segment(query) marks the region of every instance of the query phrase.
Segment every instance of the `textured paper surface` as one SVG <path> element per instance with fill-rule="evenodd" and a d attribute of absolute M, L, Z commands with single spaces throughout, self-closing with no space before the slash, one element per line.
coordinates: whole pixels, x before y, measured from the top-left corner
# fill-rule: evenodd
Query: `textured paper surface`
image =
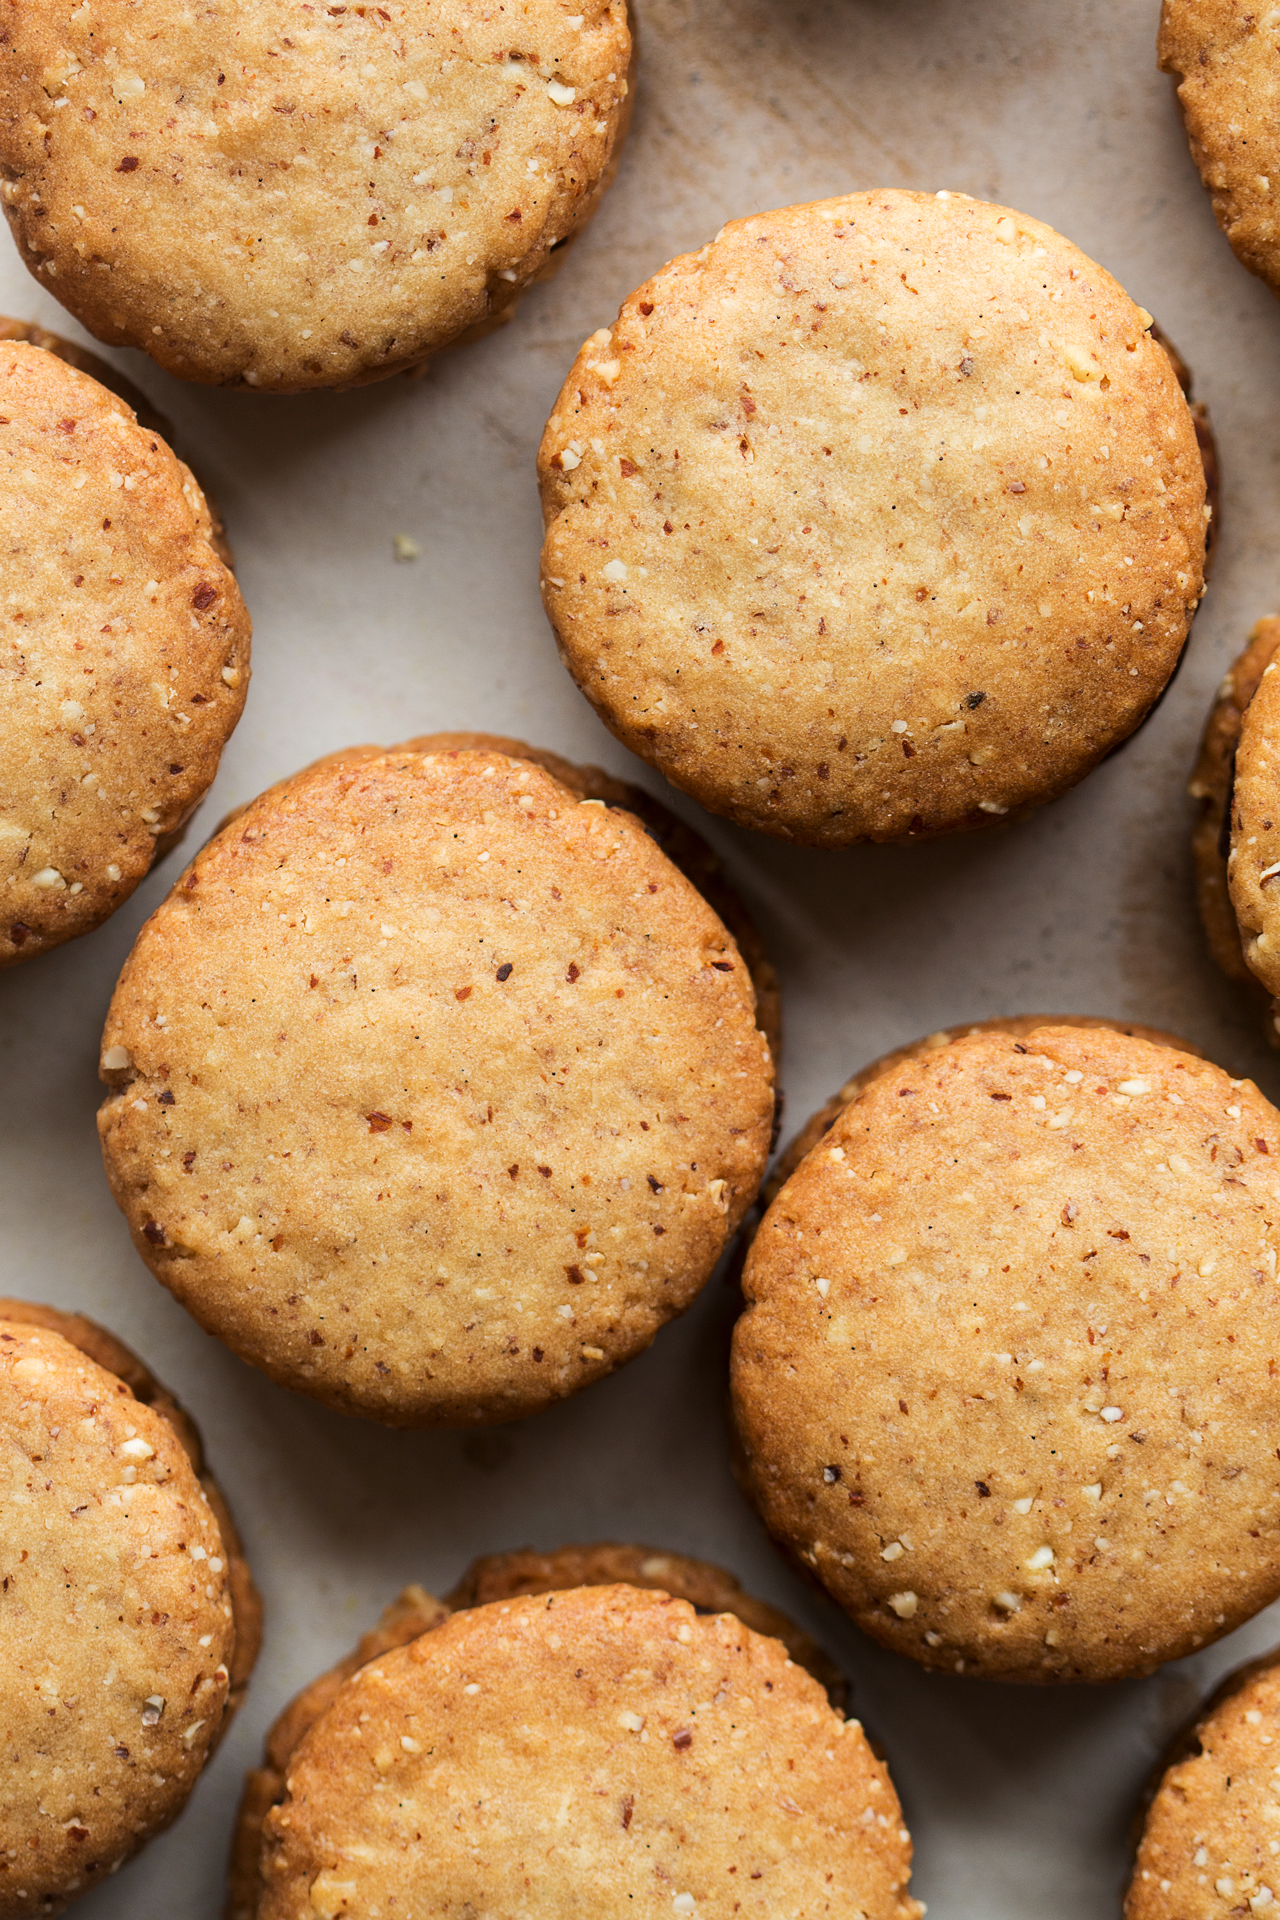
<path fill-rule="evenodd" d="M 173 419 L 223 505 L 257 632 L 250 702 L 192 843 L 232 805 L 328 749 L 453 726 L 507 731 L 663 787 L 606 736 L 559 666 L 536 591 L 540 522 L 532 465 L 540 429 L 578 344 L 665 258 L 706 242 L 727 217 L 851 189 L 886 185 L 962 189 L 1045 218 L 1109 268 L 1179 344 L 1213 410 L 1225 466 L 1224 535 L 1215 579 L 1178 684 L 1144 734 L 1072 795 L 1023 826 L 906 850 L 804 853 L 712 823 L 710 830 L 768 934 L 786 984 L 788 1132 L 857 1065 L 889 1045 L 955 1021 L 1026 1010 L 1093 1011 L 1179 1030 L 1280 1099 L 1280 1064 L 1260 1047 L 1251 1010 L 1210 967 L 1191 908 L 1183 789 L 1209 696 L 1254 619 L 1278 608 L 1280 308 L 1231 257 L 1190 163 L 1169 83 L 1154 70 L 1155 0 L 645 0 L 637 119 L 617 184 L 590 232 L 500 335 L 441 359 L 427 377 L 344 395 L 272 400 L 177 386 L 133 353 L 115 357 Z M 1093 1920 L 1117 1910 L 1131 1809 L 1163 1741 L 1220 1672 L 1280 1639 L 1277 1609 L 1210 1651 L 1142 1683 L 1098 1689 L 1007 1689 L 926 1675 L 875 1648 L 783 1568 L 732 1485 L 724 1423 L 724 1354 L 733 1296 L 717 1279 L 692 1314 L 625 1371 L 543 1418 L 479 1435 L 401 1435 L 342 1420 L 276 1389 L 204 1336 L 141 1267 L 103 1181 L 94 1128 L 97 1038 L 110 989 L 137 927 L 181 867 L 179 854 L 100 933 L 0 980 L 0 1198 L 5 1290 L 90 1311 L 140 1350 L 197 1416 L 243 1528 L 268 1609 L 265 1649 L 246 1708 L 177 1828 L 78 1909 L 89 1920 L 211 1920 L 221 1907 L 223 1858 L 241 1773 L 280 1704 L 354 1639 L 404 1581 L 446 1588 L 476 1552 L 613 1535 L 718 1558 L 814 1630 L 854 1676 L 857 1708 L 887 1748 L 917 1842 L 917 1888 L 937 1920 Z M 0 309 L 76 331 L 0 240 Z M 418 542 L 420 559 L 396 565 L 394 535 Z"/>

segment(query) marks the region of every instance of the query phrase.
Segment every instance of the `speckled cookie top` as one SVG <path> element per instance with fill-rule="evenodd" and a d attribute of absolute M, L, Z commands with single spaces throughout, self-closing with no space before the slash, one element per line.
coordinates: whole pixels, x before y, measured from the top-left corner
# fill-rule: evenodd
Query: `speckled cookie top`
<path fill-rule="evenodd" d="M 1274 1913 L 1280 1898 L 1280 1671 L 1273 1656 L 1234 1675 L 1215 1696 L 1166 1771 L 1149 1809 L 1125 1906 L 1125 1920 L 1243 1920 Z"/>
<path fill-rule="evenodd" d="M 1247 8 L 1237 0 L 1164 0 L 1159 38 L 1159 65 L 1178 79 L 1178 93 L 1194 158 L 1211 197 L 1217 218 L 1240 261 L 1274 288 L 1280 288 L 1280 140 L 1277 130 L 1280 107 L 1280 77 L 1274 17 L 1268 8 Z"/>
<path fill-rule="evenodd" d="M 770 1915 L 915 1920 L 920 1910 L 908 1894 L 910 1843 L 891 1784 L 856 1722 L 843 1722 L 777 1642 L 758 1636 L 731 1615 L 700 1618 L 687 1603 L 615 1585 L 505 1602 L 458 1615 L 354 1675 L 299 1746 L 288 1767 L 286 1801 L 267 1815 L 260 1920 L 360 1914 L 412 1897 L 421 1915 L 510 1911 L 557 1920 L 573 1916 Z M 429 1888 L 413 1872 L 419 1847 L 433 1861 Z"/>
<path fill-rule="evenodd" d="M 1243 711 L 1234 761 L 1227 869 L 1227 882 L 1245 960 L 1250 971 L 1272 995 L 1280 994 L 1280 901 L 1276 889 L 1280 874 L 1280 679 L 1274 655 L 1257 678 L 1256 690 Z"/>
<path fill-rule="evenodd" d="M 126 1384 L 53 1331 L 0 1316 L 0 1548 L 4 1659 L 0 1669 L 0 1915 L 56 1912 L 70 1893 L 94 1883 L 172 1818 L 183 1804 L 220 1729 L 227 1703 L 235 1635 L 223 1537 L 174 1427 L 162 1414 L 136 1400 Z"/>
<path fill-rule="evenodd" d="M 215 551 L 209 511 L 196 481 L 155 432 L 138 425 L 126 403 L 52 352 L 18 341 L 0 340 L 0 548 L 4 561 L 6 609 L 4 655 L 0 660 L 0 966 L 21 961 L 99 925 L 133 890 L 155 859 L 157 845 L 190 815 L 214 777 L 220 753 L 242 710 L 248 679 L 250 623 L 234 579 Z"/>
<path fill-rule="evenodd" d="M 823 846 L 941 832 L 1013 815 L 1067 788 L 1138 724 L 1172 673 L 1203 587 L 1205 480 L 1192 419 L 1167 356 L 1146 331 L 1151 321 L 1102 269 L 1042 223 L 959 196 L 880 191 L 735 221 L 704 251 L 674 261 L 626 302 L 616 323 L 587 341 L 558 400 L 541 445 L 544 598 L 566 663 L 618 737 L 710 807 L 748 825 Z"/>
<path fill-rule="evenodd" d="M 977 1033 L 876 1077 L 844 1111 L 771 1205 L 743 1276 L 748 1309 L 735 1331 L 733 1385 L 749 1482 L 767 1520 L 869 1633 L 930 1667 L 1016 1680 L 1107 1679 L 1150 1670 L 1227 1632 L 1280 1594 L 1280 1383 L 1274 1337 L 1280 1228 L 1280 1116 L 1253 1086 L 1174 1049 L 1110 1031 L 1046 1027 L 1026 1037 Z"/>
<path fill-rule="evenodd" d="M 1260 980 L 1247 959 L 1229 885 L 1233 841 L 1245 851 L 1237 876 L 1248 913 L 1264 916 L 1270 882 L 1258 887 L 1255 879 L 1266 867 L 1250 857 L 1257 844 L 1248 837 L 1269 816 L 1265 796 L 1269 782 L 1264 768 L 1256 787 L 1246 775 L 1250 824 L 1237 842 L 1232 815 L 1238 753 L 1245 715 L 1280 644 L 1280 619 L 1268 618 L 1256 623 L 1245 649 L 1231 665 L 1220 684 L 1209 715 L 1189 789 L 1190 796 L 1200 804 L 1192 841 L 1197 904 L 1213 958 L 1228 977 L 1244 982 Z M 1263 809 L 1258 821 L 1253 816 L 1258 804 Z"/>
<path fill-rule="evenodd" d="M 103 1072 L 114 1087 L 99 1116 L 108 1173 L 145 1259 L 204 1324 L 282 1382 L 393 1425 L 515 1417 L 568 1393 L 640 1350 L 704 1283 L 759 1183 L 770 1138 L 772 1069 L 746 967 L 721 922 L 630 814 L 585 801 L 537 766 L 496 752 L 419 753 L 409 749 L 336 756 L 265 794 L 207 847 L 144 929 L 120 980 L 103 1037 Z"/>
<path fill-rule="evenodd" d="M 346 384 L 398 371 L 502 312 L 593 208 L 625 123 L 631 47 L 624 0 L 521 0 L 517 6 L 480 7 L 471 0 L 387 0 L 386 6 L 314 6 L 289 0 L 206 0 L 176 16 L 156 0 L 107 0 L 33 8 L 6 0 L 0 44 L 0 154 L 5 209 L 27 262 L 42 283 L 105 341 L 140 346 L 179 377 L 283 391 Z"/>

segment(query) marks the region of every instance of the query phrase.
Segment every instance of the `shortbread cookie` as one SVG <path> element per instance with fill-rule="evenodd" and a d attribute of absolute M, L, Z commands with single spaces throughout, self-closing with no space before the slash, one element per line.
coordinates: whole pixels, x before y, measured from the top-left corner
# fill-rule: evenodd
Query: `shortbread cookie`
<path fill-rule="evenodd" d="M 1225 674 L 1210 712 L 1189 791 L 1200 806 L 1192 841 L 1197 904 L 1213 958 L 1228 977 L 1241 982 L 1263 984 L 1261 975 L 1253 973 L 1244 947 L 1229 884 L 1236 827 L 1231 816 L 1237 754 L 1245 715 L 1280 644 L 1280 619 L 1268 618 L 1256 623 L 1246 648 Z M 1250 906 L 1266 903 L 1268 883 L 1250 889 Z M 1251 867 L 1247 856 L 1240 875 L 1243 887 Z M 1249 789 L 1255 804 L 1260 797 L 1257 780 Z M 1256 765 L 1259 755 L 1254 743 L 1249 764 Z M 1251 832 L 1258 825 L 1251 809 Z M 1263 819 L 1271 814 L 1264 801 Z"/>
<path fill-rule="evenodd" d="M 34 345 L 19 322 L 0 325 L 0 449 L 8 473 L 0 515 L 9 593 L 8 657 L 0 685 L 0 966 L 16 964 L 97 926 L 127 898 L 202 800 L 243 706 L 249 671 L 250 621 L 233 577 L 218 551 L 218 531 L 192 472 L 175 458 L 155 427 L 137 421 L 129 405 L 72 363 L 67 345 L 40 331 Z"/>
<path fill-rule="evenodd" d="M 1174 671 L 1203 589 L 1207 486 L 1194 423 L 1168 356 L 1148 333 L 1152 320 L 1095 264 L 1041 222 L 958 196 L 884 190 L 735 221 L 703 252 L 675 260 L 626 302 L 615 325 L 587 341 L 561 394 L 541 444 L 544 598 L 565 663 L 615 734 L 707 806 L 746 825 L 822 847 L 932 835 L 1016 816 L 1066 790 L 1139 725 Z"/>
<path fill-rule="evenodd" d="M 1280 1595 L 1280 1480 L 1275 1453 L 1280 1394 L 1271 1351 L 1280 1217 L 1280 1116 L 1253 1086 L 1182 1050 L 1122 1031 L 1057 1024 L 1019 1035 L 993 1028 L 897 1057 L 854 1096 L 772 1202 L 743 1273 L 747 1309 L 734 1333 L 733 1388 L 746 1482 L 770 1528 L 871 1636 L 933 1668 L 1013 1681 L 1107 1680 L 1145 1672 L 1219 1638 Z"/>
<path fill-rule="evenodd" d="M 421 1860 L 431 1860 L 431 1910 L 536 1916 L 668 1914 L 862 1914 L 866 1920 L 916 1920 L 922 1909 L 908 1895 L 911 1847 L 889 1776 L 855 1721 L 844 1721 L 777 1639 L 760 1635 L 729 1610 L 707 1615 L 683 1599 L 626 1583 L 520 1593 L 515 1582 L 510 1597 L 452 1614 L 420 1589 L 409 1589 L 352 1659 L 297 1700 L 268 1736 L 267 1765 L 249 1779 L 233 1863 L 230 1920 L 279 1920 L 302 1911 L 334 1915 L 391 1910 L 421 1890 Z M 695 1580 L 727 1578 L 693 1563 Z"/>
<path fill-rule="evenodd" d="M 226 0 L 176 19 L 159 0 L 96 0 L 93 8 L 12 8 L 0 52 L 0 171 L 5 209 L 24 259 L 39 281 L 105 342 L 140 347 L 180 378 L 278 391 L 351 385 L 407 369 L 464 334 L 500 319 L 593 210 L 611 176 L 629 109 L 630 38 L 625 0 L 585 0 L 573 15 L 557 0 L 522 0 L 519 7 L 476 8 L 466 0 L 387 0 L 387 6 L 300 7 L 291 0 Z"/>
<path fill-rule="evenodd" d="M 246 1686 L 260 1640 L 260 1606 L 226 1505 L 204 1466 L 199 1436 L 190 1420 L 129 1351 L 89 1320 L 12 1300 L 0 1300 L 0 1428 L 3 1432 L 0 1641 L 0 1727 L 6 1771 L 0 1802 L 0 1916 L 51 1914 L 120 1865 L 179 1813 Z"/>
<path fill-rule="evenodd" d="M 1238 0 L 1164 0 L 1159 36 L 1159 65 L 1175 78 L 1193 157 L 1211 195 L 1215 216 L 1240 261 L 1275 290 L 1280 290 L 1280 134 L 1277 127 L 1277 104 L 1280 99 L 1280 63 L 1273 20 L 1265 8 L 1246 9 Z"/>
<path fill-rule="evenodd" d="M 819 1143 L 845 1109 L 874 1079 L 910 1061 L 923 1059 L 962 1038 L 978 1033 L 1003 1034 L 1018 1040 L 1046 1025 L 1087 1029 L 1100 1028 L 1170 1046 L 1200 1058 L 1200 1049 L 1181 1038 L 1135 1023 L 1121 1023 L 1095 1016 L 1039 1015 L 998 1017 L 939 1030 L 877 1058 L 851 1076 L 831 1098 L 812 1115 L 777 1160 L 762 1188 L 761 1201 L 769 1205 L 810 1151 Z"/>
<path fill-rule="evenodd" d="M 1275 1911 L 1280 1898 L 1280 1667 L 1274 1654 L 1233 1674 L 1216 1693 L 1171 1760 L 1149 1806 L 1124 1911 L 1128 1920 L 1246 1920 Z"/>
<path fill-rule="evenodd" d="M 108 1175 L 144 1259 L 203 1325 L 277 1380 L 346 1410 L 399 1426 L 515 1418 L 568 1394 L 640 1351 L 699 1291 L 757 1190 L 769 1144 L 773 1069 L 747 965 L 721 920 L 630 813 L 581 794 L 525 756 L 424 742 L 336 755 L 266 793 L 210 842 L 143 930 L 117 987 L 103 1040 L 102 1074 L 112 1088 L 99 1117 Z"/>

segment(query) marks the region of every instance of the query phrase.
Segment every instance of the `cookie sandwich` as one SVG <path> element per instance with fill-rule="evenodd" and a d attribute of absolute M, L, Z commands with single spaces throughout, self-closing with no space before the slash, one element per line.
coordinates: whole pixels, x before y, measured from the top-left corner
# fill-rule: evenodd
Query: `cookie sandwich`
<path fill-rule="evenodd" d="M 101 0 L 91 9 L 12 8 L 0 54 L 0 194 L 23 259 L 42 285 L 103 341 L 141 348 L 179 378 L 269 392 L 352 386 L 416 366 L 441 347 L 500 321 L 590 216 L 612 175 L 629 114 L 631 41 L 625 0 L 584 0 L 575 14 L 554 0 L 478 9 L 461 0 L 387 0 L 387 5 L 302 7 L 285 0 L 227 0 L 184 17 L 181 32 L 159 0 Z"/>
<path fill-rule="evenodd" d="M 665 266 L 582 348 L 544 433 L 539 466 L 544 511 L 543 596 L 564 663 L 617 737 L 709 808 L 748 826 L 818 847 L 931 836 L 1017 817 L 1070 788 L 1142 722 L 1177 667 L 1204 584 L 1207 483 L 1195 422 L 1170 355 L 1151 334 L 1152 321 L 1101 267 L 1040 221 L 958 195 L 881 190 L 733 221 L 709 247 Z"/>
<path fill-rule="evenodd" d="M 1280 1115 L 1259 1092 L 1173 1041 L 1141 1030 L 1057 1020 L 959 1029 L 890 1056 L 852 1083 L 848 1102 L 817 1117 L 804 1155 L 773 1199 L 747 1257 L 731 1370 L 744 1482 L 775 1537 L 875 1639 L 932 1669 L 1021 1682 L 1104 1681 L 1140 1674 L 1215 1641 L 1280 1596 L 1280 1373 L 1271 1349 L 1280 1200 Z"/>
<path fill-rule="evenodd" d="M 889 1776 L 856 1721 L 843 1719 L 810 1671 L 816 1650 L 783 1615 L 750 1598 L 724 1570 L 651 1549 L 608 1546 L 494 1556 L 476 1563 L 444 1603 L 409 1587 L 347 1660 L 301 1693 L 268 1733 L 263 1767 L 249 1775 L 233 1855 L 228 1920 L 267 1920 L 304 1910 L 335 1916 L 427 1900 L 435 1911 L 618 1915 L 863 1914 L 867 1920 L 917 1920 L 922 1910 L 908 1892 L 912 1848 Z"/>
<path fill-rule="evenodd" d="M 0 1475 L 6 1523 L 0 1531 L 0 1727 L 3 1731 L 4 1790 L 0 1794 L 0 1916 L 53 1914 L 115 1870 L 178 1816 L 244 1692 L 260 1640 L 260 1605 L 225 1501 L 206 1469 L 199 1434 L 186 1414 L 132 1353 L 89 1319 L 26 1303 L 0 1299 Z"/>
<path fill-rule="evenodd" d="M 333 755 L 259 797 L 200 853 L 140 935 L 111 1001 L 100 1062 L 110 1090 L 99 1116 L 107 1175 L 145 1261 L 202 1324 L 275 1379 L 345 1411 L 402 1426 L 513 1419 L 559 1400 L 639 1352 L 706 1282 L 758 1188 L 770 1143 L 774 1062 L 762 1022 L 776 1019 L 776 986 L 765 972 L 759 998 L 747 960 L 722 919 L 630 810 L 590 791 L 602 778 L 512 741 L 451 735 Z"/>
<path fill-rule="evenodd" d="M 191 471 L 170 451 L 155 416 L 109 388 L 113 370 L 40 329 L 0 320 L 0 457 L 6 473 L 0 516 L 8 589 L 4 669 L 0 686 L 0 967 L 18 964 L 97 927 L 131 894 L 160 854 L 172 845 L 214 779 L 223 747 L 239 719 L 247 690 L 251 628 L 216 521 Z"/>

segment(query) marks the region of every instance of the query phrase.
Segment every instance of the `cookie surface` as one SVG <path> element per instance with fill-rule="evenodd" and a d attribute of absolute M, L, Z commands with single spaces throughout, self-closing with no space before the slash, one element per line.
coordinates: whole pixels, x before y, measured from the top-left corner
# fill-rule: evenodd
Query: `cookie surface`
<path fill-rule="evenodd" d="M 747 825 L 819 846 L 935 834 L 1018 814 L 1065 790 L 1140 723 L 1175 668 L 1203 587 L 1205 479 L 1193 422 L 1168 356 L 1147 334 L 1150 320 L 1101 268 L 1040 222 L 960 197 L 881 191 L 732 222 L 710 248 L 674 261 L 626 302 L 615 325 L 588 340 L 561 394 L 541 444 L 544 600 L 566 664 L 613 732 L 706 806 Z"/>
<path fill-rule="evenodd" d="M 719 1567 L 660 1549 L 601 1543 L 541 1553 L 529 1548 L 476 1559 L 443 1602 L 416 1585 L 405 1589 L 385 1611 L 377 1628 L 362 1638 L 353 1653 L 302 1691 L 285 1709 L 267 1733 L 262 1767 L 249 1771 L 237 1821 L 230 1866 L 227 1920 L 255 1920 L 263 1887 L 261 1871 L 263 1824 L 269 1810 L 284 1800 L 289 1760 L 303 1737 L 333 1702 L 346 1681 L 371 1660 L 432 1630 L 452 1613 L 522 1597 L 587 1586 L 620 1585 L 666 1593 L 693 1606 L 699 1614 L 730 1613 L 758 1633 L 782 1642 L 795 1662 L 819 1680 L 836 1710 L 843 1710 L 848 1683 L 821 1649 L 783 1613 L 745 1593 L 736 1577 Z"/>
<path fill-rule="evenodd" d="M 177 1815 L 244 1689 L 260 1637 L 260 1609 L 225 1504 L 202 1468 L 198 1434 L 127 1349 L 82 1318 L 0 1300 L 0 1494 L 10 1521 L 0 1538 L 4 1594 L 0 1726 L 6 1777 L 0 1807 L 0 1915 L 51 1913 L 116 1867 Z"/>
<path fill-rule="evenodd" d="M 773 1070 L 747 969 L 724 925 L 630 814 L 580 797 L 533 762 L 494 751 L 418 751 L 411 745 L 335 756 L 263 795 L 205 848 L 141 934 L 116 990 L 103 1040 L 103 1075 L 113 1087 L 99 1117 L 108 1176 L 144 1259 L 201 1323 L 274 1378 L 341 1408 L 401 1426 L 515 1417 L 570 1393 L 641 1349 L 697 1294 L 758 1187 L 769 1143 Z"/>
<path fill-rule="evenodd" d="M 155 430 L 139 425 L 127 404 L 53 351 L 11 338 L 0 340 L 0 456 L 6 475 L 0 525 L 12 609 L 0 701 L 0 966 L 24 961 L 98 925 L 126 899 L 204 796 L 244 704 L 249 668 L 250 622 L 233 577 L 216 550 L 216 530 L 200 487 Z"/>
<path fill-rule="evenodd" d="M 1280 288 L 1280 206 L 1276 184 L 1280 177 L 1280 136 L 1277 132 L 1280 83 L 1273 24 L 1265 10 L 1248 10 L 1236 0 L 1164 0 L 1159 37 L 1159 65 L 1178 80 L 1177 91 L 1194 159 L 1211 197 L 1216 217 L 1240 261 L 1275 289 Z"/>
<path fill-rule="evenodd" d="M 1266 622 L 1256 634 L 1249 654 L 1240 665 L 1250 678 L 1256 673 L 1256 688 L 1241 715 L 1230 794 L 1229 850 L 1227 856 L 1227 883 L 1245 964 L 1271 995 L 1280 994 L 1280 915 L 1274 895 L 1280 871 L 1280 779 L 1277 774 L 1277 754 L 1280 749 L 1280 674 L 1276 673 L 1275 644 L 1278 637 L 1276 623 Z M 1263 655 L 1270 648 L 1271 657 L 1258 669 Z"/>
<path fill-rule="evenodd" d="M 1245 715 L 1280 644 L 1280 619 L 1268 618 L 1256 623 L 1247 646 L 1223 677 L 1209 717 L 1188 792 L 1201 806 L 1191 840 L 1198 909 L 1212 955 L 1225 975 L 1250 984 L 1258 977 L 1250 970 L 1228 884 L 1232 838 L 1231 814 L 1238 751 Z M 1242 883 L 1249 867 L 1247 859 L 1241 875 Z"/>
<path fill-rule="evenodd" d="M 1120 1032 L 1056 1026 L 1024 1036 L 980 1031 L 879 1074 L 845 1109 L 774 1200 L 749 1253 L 733 1357 L 733 1395 L 747 1483 L 769 1526 L 871 1636 L 930 1667 L 1016 1681 L 1106 1680 L 1149 1671 L 1228 1632 L 1280 1594 L 1280 1473 L 1271 1439 L 1280 1413 L 1274 1345 L 1280 1116 L 1253 1086 L 1181 1051 Z"/>
<path fill-rule="evenodd" d="M 1162 1778 L 1147 1813 L 1134 1873 L 1125 1904 L 1125 1920 L 1224 1920 L 1224 1916 L 1252 1916 L 1270 1911 L 1280 1896 L 1280 1847 L 1275 1829 L 1280 1800 L 1280 1672 L 1274 1655 L 1235 1674 L 1217 1692 Z"/>
<path fill-rule="evenodd" d="M 160 0 L 104 0 L 94 8 L 31 8 L 6 0 L 0 51 L 0 156 L 5 210 L 29 269 L 96 335 L 114 345 L 137 345 L 180 378 L 282 391 L 355 384 L 409 368 L 461 335 L 500 317 L 590 213 L 609 178 L 626 120 L 631 43 L 624 0 L 586 0 L 572 16 L 555 0 L 523 0 L 519 8 L 476 9 L 466 0 L 389 0 L 385 7 L 302 8 L 288 0 L 221 0 L 185 15 L 180 35 Z"/>
<path fill-rule="evenodd" d="M 266 1815 L 259 1919 L 366 1912 L 412 1895 L 423 1914 L 514 1911 L 532 1915 L 799 1914 L 915 1920 L 920 1908 L 909 1896 L 910 1844 L 888 1775 L 855 1722 L 844 1722 L 776 1640 L 760 1637 L 728 1613 L 705 1618 L 683 1601 L 619 1584 L 509 1600 L 456 1615 L 352 1676 L 287 1761 L 286 1798 Z"/>

